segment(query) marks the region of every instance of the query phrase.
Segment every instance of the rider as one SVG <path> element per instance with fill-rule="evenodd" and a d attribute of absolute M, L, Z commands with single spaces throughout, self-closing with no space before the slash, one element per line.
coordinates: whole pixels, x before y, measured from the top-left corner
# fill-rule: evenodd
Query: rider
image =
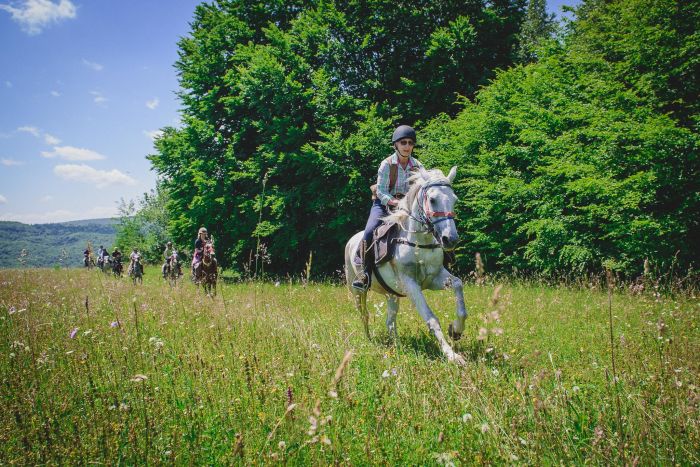
<path fill-rule="evenodd" d="M 413 171 L 418 170 L 423 167 L 421 163 L 413 157 L 413 152 L 416 142 L 416 131 L 408 125 L 400 125 L 393 131 L 392 142 L 395 152 L 382 161 L 378 170 L 376 190 L 369 216 L 365 229 L 363 239 L 360 244 L 360 257 L 362 261 L 362 271 L 352 283 L 352 287 L 363 291 L 368 288 L 372 262 L 371 247 L 374 230 L 382 223 L 381 218 L 388 215 L 387 206 L 394 207 L 398 205 L 399 201 L 407 192 L 409 187 L 408 180 Z"/>
<path fill-rule="evenodd" d="M 136 262 L 139 258 L 139 253 L 137 248 L 133 248 L 132 252 L 130 255 L 130 263 L 128 268 L 128 272 L 130 275 L 133 271 L 133 267 Z"/>
<path fill-rule="evenodd" d="M 164 263 L 162 267 L 162 272 L 164 278 L 166 274 L 166 267 L 170 267 L 170 262 L 173 256 L 176 252 L 176 250 L 174 249 L 171 241 L 167 241 L 166 247 L 163 254 L 165 259 Z"/>
<path fill-rule="evenodd" d="M 205 245 L 208 239 L 208 233 L 206 227 L 201 227 L 198 231 L 198 236 L 194 244 L 194 252 L 192 262 L 192 274 L 194 275 L 195 270 L 199 264 L 202 260 Z"/>
<path fill-rule="evenodd" d="M 115 268 L 116 266 L 116 265 L 121 263 L 122 255 L 122 254 L 116 246 L 115 246 L 113 251 L 112 256 L 114 263 Z"/>

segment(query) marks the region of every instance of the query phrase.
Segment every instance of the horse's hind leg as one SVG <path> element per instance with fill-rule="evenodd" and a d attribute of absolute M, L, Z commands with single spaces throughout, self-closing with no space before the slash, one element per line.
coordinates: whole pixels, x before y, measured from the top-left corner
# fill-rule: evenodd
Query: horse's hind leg
<path fill-rule="evenodd" d="M 362 322 L 365 334 L 368 339 L 370 338 L 369 329 L 369 314 L 366 301 L 367 297 L 367 293 L 354 293 L 355 306 L 360 315 Z"/>
<path fill-rule="evenodd" d="M 387 313 L 386 324 L 390 339 L 391 338 L 395 343 L 397 339 L 396 318 L 399 307 L 398 297 L 392 296 L 387 296 Z"/>

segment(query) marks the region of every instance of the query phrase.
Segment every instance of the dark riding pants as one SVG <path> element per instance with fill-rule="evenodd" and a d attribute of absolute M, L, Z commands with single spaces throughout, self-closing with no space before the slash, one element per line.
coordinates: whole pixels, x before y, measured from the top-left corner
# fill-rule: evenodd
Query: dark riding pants
<path fill-rule="evenodd" d="M 378 199 L 373 201 L 369 216 L 364 232 L 364 240 L 366 245 L 368 246 L 372 243 L 373 239 L 373 231 L 382 223 L 381 218 L 387 216 L 388 214 L 387 208 L 380 202 L 382 201 Z"/>

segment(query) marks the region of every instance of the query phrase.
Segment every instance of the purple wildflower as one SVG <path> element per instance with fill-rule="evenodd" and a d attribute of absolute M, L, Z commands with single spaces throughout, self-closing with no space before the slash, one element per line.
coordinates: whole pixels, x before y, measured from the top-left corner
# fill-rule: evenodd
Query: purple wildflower
<path fill-rule="evenodd" d="M 110 327 L 113 328 L 119 327 L 120 325 L 119 321 L 117 320 L 118 321 L 114 321 L 110 323 Z"/>
<path fill-rule="evenodd" d="M 80 328 L 76 327 L 70 332 L 69 336 L 71 340 L 72 339 L 75 338 L 76 335 L 79 329 Z"/>

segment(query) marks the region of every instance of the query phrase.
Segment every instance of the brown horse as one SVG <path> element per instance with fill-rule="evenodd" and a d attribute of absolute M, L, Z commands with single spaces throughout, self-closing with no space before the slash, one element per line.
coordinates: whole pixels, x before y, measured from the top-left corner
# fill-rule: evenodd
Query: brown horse
<path fill-rule="evenodd" d="M 218 274 L 218 264 L 216 258 L 213 257 L 213 247 L 211 243 L 207 243 L 204 248 L 202 261 L 195 267 L 195 282 L 197 285 L 202 284 L 204 291 L 208 295 L 216 295 L 216 285 Z"/>

